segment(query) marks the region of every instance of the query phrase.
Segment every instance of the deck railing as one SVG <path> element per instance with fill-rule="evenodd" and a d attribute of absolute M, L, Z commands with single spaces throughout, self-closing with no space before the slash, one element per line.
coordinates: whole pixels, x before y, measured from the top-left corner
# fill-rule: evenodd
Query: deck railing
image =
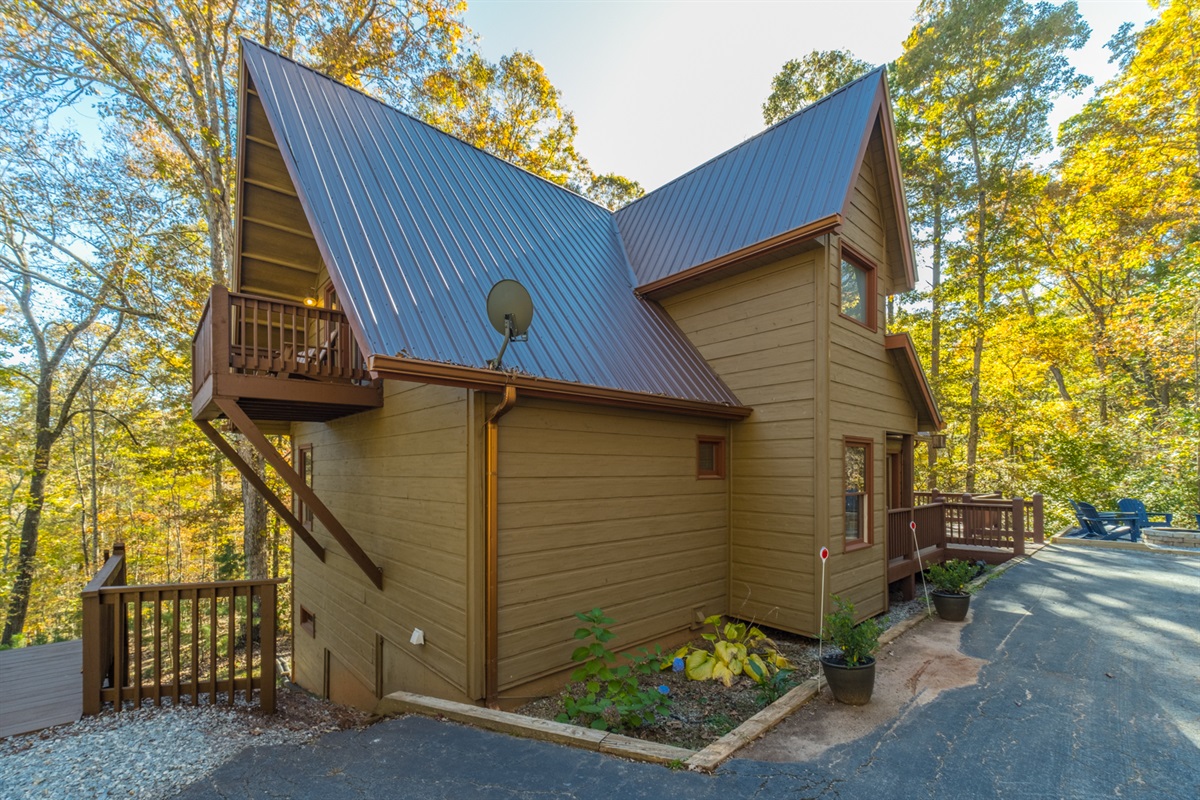
<path fill-rule="evenodd" d="M 193 394 L 197 393 L 207 378 L 218 370 L 286 377 L 296 376 L 320 380 L 364 381 L 368 378 L 364 361 L 355 341 L 346 315 L 334 310 L 228 291 L 224 286 L 214 286 L 193 339 Z"/>
<path fill-rule="evenodd" d="M 995 529 L 997 517 L 986 513 L 998 506 L 1011 507 L 1013 516 L 1008 518 L 1009 526 L 1000 528 L 1010 534 L 1018 518 L 1022 524 L 1024 537 L 1038 544 L 1044 543 L 1044 498 L 1039 492 L 1028 498 L 1005 499 L 998 493 L 971 494 L 967 493 L 945 493 L 934 490 L 914 492 L 915 501 L 923 504 L 940 503 L 956 506 L 960 505 L 973 511 L 964 511 L 953 518 L 957 524 L 966 521 L 966 532 L 977 531 L 979 539 L 986 539 L 991 535 L 989 531 Z M 1016 502 L 1021 502 L 1021 512 L 1016 512 Z M 982 540 L 971 544 L 986 544 Z"/>
<path fill-rule="evenodd" d="M 261 710 L 272 714 L 275 708 L 276 658 L 275 646 L 277 586 L 286 579 L 137 586 L 125 586 L 125 552 L 118 543 L 104 565 L 83 592 L 83 713 L 98 714 L 107 702 L 120 711 L 127 700 L 137 709 L 147 699 L 159 706 L 165 697 L 176 705 L 182 702 L 235 703 L 238 692 L 249 702 L 257 689 Z"/>

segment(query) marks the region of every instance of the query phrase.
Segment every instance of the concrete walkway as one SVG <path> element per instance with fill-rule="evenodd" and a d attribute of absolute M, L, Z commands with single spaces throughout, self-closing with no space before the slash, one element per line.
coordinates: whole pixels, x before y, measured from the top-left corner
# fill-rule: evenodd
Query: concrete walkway
<path fill-rule="evenodd" d="M 814 749 L 815 728 L 806 731 L 802 713 L 741 754 L 712 776 L 685 773 L 415 717 L 390 720 L 367 729 L 327 735 L 314 746 L 265 748 L 251 751 L 182 793 L 180 797 L 405 798 L 888 798 L 1198 798 L 1200 788 L 1200 557 L 1049 547 L 988 585 L 973 601 L 973 620 L 961 630 L 961 658 L 982 663 L 977 679 L 941 684 L 931 698 L 915 678 L 911 697 L 885 719 L 867 723 L 871 710 L 836 706 L 822 710 L 825 726 L 854 728 L 858 737 Z M 925 633 L 930 621 L 893 645 L 897 651 Z"/>

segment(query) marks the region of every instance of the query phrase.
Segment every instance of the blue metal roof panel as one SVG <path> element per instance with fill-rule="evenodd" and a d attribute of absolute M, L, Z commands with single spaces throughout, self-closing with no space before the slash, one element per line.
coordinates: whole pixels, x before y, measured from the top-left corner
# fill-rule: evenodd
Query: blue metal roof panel
<path fill-rule="evenodd" d="M 243 42 L 243 55 L 345 307 L 370 352 L 480 367 L 496 354 L 501 338 L 488 323 L 485 306 L 489 287 L 502 278 L 516 278 L 529 288 L 537 307 L 528 342 L 508 348 L 504 366 L 537 376 L 677 398 L 736 405 L 737 399 L 657 306 L 634 295 L 634 278 L 612 215 L 607 210 L 250 42 Z"/>
<path fill-rule="evenodd" d="M 638 285 L 646 285 L 841 212 L 850 184 L 854 180 L 865 134 L 875 112 L 884 73 L 881 68 L 855 81 L 761 133 L 619 210 L 615 214 Z"/>

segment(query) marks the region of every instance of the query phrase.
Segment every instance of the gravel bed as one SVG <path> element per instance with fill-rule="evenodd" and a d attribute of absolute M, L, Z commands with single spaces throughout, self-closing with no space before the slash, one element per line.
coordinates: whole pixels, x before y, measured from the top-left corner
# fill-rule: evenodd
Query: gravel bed
<path fill-rule="evenodd" d="M 151 707 L 84 718 L 77 722 L 34 733 L 0 740 L 0 799 L 17 800 L 28 798 L 166 798 L 202 778 L 249 747 L 307 743 L 325 733 L 347 727 L 358 727 L 367 721 L 364 714 L 312 698 L 296 690 L 279 691 L 279 713 L 267 717 L 246 706 Z"/>

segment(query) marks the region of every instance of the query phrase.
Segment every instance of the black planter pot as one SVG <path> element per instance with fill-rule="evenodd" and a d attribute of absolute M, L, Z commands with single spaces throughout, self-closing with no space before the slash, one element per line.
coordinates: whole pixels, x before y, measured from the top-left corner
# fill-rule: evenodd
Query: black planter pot
<path fill-rule="evenodd" d="M 965 619 L 968 611 L 970 600 L 970 594 L 949 593 L 936 590 L 931 592 L 935 608 L 942 619 L 949 621 L 961 621 Z"/>
<path fill-rule="evenodd" d="M 876 660 L 872 657 L 857 666 L 847 666 L 842 656 L 822 657 L 821 662 L 824 674 L 835 699 L 839 702 L 851 705 L 863 705 L 869 702 L 873 690 Z"/>

